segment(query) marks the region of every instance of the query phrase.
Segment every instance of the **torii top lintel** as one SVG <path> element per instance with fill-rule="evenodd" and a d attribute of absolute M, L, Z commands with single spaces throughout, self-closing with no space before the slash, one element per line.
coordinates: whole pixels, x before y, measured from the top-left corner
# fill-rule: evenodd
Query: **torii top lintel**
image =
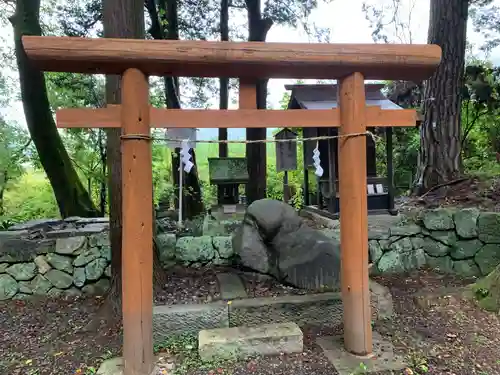
<path fill-rule="evenodd" d="M 149 75 L 197 76 L 203 77 L 335 79 L 357 72 L 362 73 L 365 79 L 422 80 L 432 75 L 441 60 L 441 48 L 436 45 L 354 44 L 242 42 L 182 41 L 67 37 L 35 36 L 23 36 L 22 41 L 27 57 L 42 70 L 48 71 L 105 74 L 122 74 L 127 68 L 136 68 Z"/>

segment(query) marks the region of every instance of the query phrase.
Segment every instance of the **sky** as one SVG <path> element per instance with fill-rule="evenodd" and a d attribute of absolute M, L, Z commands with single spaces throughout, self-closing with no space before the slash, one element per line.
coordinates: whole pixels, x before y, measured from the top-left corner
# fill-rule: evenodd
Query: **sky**
<path fill-rule="evenodd" d="M 335 43 L 373 43 L 370 25 L 366 19 L 362 9 L 363 2 L 388 4 L 389 0 L 333 0 L 326 3 L 320 0 L 321 4 L 312 13 L 310 21 L 321 27 L 326 27 L 330 29 L 330 42 Z M 419 5 L 414 7 L 411 13 L 411 30 L 413 43 L 426 43 L 427 37 L 429 10 L 429 0 L 403 0 L 408 5 L 414 2 Z M 274 25 L 268 34 L 267 41 L 272 42 L 312 42 L 304 31 Z M 285 91 L 284 85 L 296 81 L 292 80 L 273 79 L 269 81 L 268 90 L 268 100 L 273 108 L 278 108 L 281 99 Z M 24 115 L 21 102 L 14 102 L 7 108 L 3 112 L 8 120 L 15 121 L 25 126 Z M 478 46 L 485 40 L 481 35 L 473 31 L 472 24 L 468 25 L 468 41 Z M 198 132 L 198 139 L 213 138 L 217 133 L 217 129 L 204 129 Z M 244 130 L 229 130 L 229 139 L 241 138 Z M 500 49 L 496 49 L 489 57 L 493 62 L 500 63 Z M 402 10 L 402 16 L 406 19 L 409 7 Z M 3 35 L 11 33 L 10 29 L 0 31 Z M 482 56 L 476 49 L 476 55 Z"/>

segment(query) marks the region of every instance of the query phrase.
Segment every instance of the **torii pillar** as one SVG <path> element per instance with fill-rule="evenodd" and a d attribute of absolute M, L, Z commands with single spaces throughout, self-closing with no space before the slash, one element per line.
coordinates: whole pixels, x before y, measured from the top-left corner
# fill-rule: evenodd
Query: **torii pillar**
<path fill-rule="evenodd" d="M 342 211 L 348 213 L 340 218 L 341 267 L 341 286 L 343 306 L 344 336 L 345 348 L 353 354 L 364 355 L 372 353 L 372 339 L 368 261 L 368 235 L 366 178 L 366 137 L 352 137 L 338 139 L 339 177 L 339 192 Z M 355 73 L 339 80 L 338 97 L 341 123 L 339 136 L 356 133 L 366 132 L 366 108 L 364 79 L 362 74 Z"/>

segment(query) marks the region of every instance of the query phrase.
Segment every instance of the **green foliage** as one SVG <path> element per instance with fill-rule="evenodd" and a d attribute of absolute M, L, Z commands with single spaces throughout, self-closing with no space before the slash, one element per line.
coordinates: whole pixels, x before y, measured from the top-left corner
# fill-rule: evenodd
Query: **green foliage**
<path fill-rule="evenodd" d="M 172 167 L 170 155 L 170 150 L 165 145 L 155 141 L 152 146 L 152 155 L 153 177 L 154 194 L 153 198 L 156 205 L 163 197 L 169 197 L 173 194 L 174 190 L 171 180 L 172 172 Z M 153 136 L 161 136 L 160 130 L 153 131 Z"/>
<path fill-rule="evenodd" d="M 26 131 L 18 126 L 9 124 L 4 121 L 0 117 L 0 189 L 5 187 L 8 181 L 12 181 L 21 175 L 24 169 L 23 164 L 29 161 L 30 151 L 28 148 L 30 144 L 30 140 Z"/>
<path fill-rule="evenodd" d="M 29 170 L 17 181 L 14 188 L 8 189 L 5 193 L 4 211 L 4 216 L 0 219 L 1 221 L 8 220 L 12 222 L 22 222 L 37 218 L 55 218 L 59 217 L 59 212 L 52 189 L 44 173 L 35 171 Z"/>
<path fill-rule="evenodd" d="M 4 215 L 4 198 L 6 189 L 14 184 L 19 177 L 23 174 L 26 163 L 30 161 L 30 156 L 34 153 L 31 147 L 31 142 L 26 130 L 16 125 L 9 124 L 3 120 L 0 115 L 0 216 Z"/>

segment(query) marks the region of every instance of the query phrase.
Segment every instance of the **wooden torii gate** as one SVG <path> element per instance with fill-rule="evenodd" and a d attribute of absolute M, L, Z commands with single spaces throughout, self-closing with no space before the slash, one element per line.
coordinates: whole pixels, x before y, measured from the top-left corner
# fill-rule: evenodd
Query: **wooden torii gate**
<path fill-rule="evenodd" d="M 433 74 L 441 59 L 441 49 L 434 45 L 402 45 L 298 44 L 251 42 L 162 41 L 145 40 L 23 36 L 23 46 L 29 60 L 43 71 L 122 75 L 122 104 L 101 109 L 65 109 L 58 112 L 58 127 L 122 127 L 123 211 L 123 316 L 123 353 L 126 375 L 149 375 L 153 369 L 152 324 L 153 291 L 152 284 L 152 172 L 150 127 L 210 127 L 233 128 L 272 127 L 340 127 L 339 154 L 340 199 L 342 211 L 349 213 L 341 216 L 341 279 L 345 348 L 352 354 L 365 356 L 372 353 L 372 340 L 368 269 L 368 236 L 366 182 L 366 139 L 362 136 L 346 136 L 366 132 L 366 127 L 383 126 L 415 126 L 417 117 L 414 110 L 382 110 L 376 107 L 365 107 L 364 79 L 424 80 Z M 176 110 L 150 108 L 149 100 L 148 75 L 166 76 L 240 77 L 240 110 Z M 261 78 L 339 79 L 339 108 L 328 110 L 256 110 L 255 80 Z"/>

